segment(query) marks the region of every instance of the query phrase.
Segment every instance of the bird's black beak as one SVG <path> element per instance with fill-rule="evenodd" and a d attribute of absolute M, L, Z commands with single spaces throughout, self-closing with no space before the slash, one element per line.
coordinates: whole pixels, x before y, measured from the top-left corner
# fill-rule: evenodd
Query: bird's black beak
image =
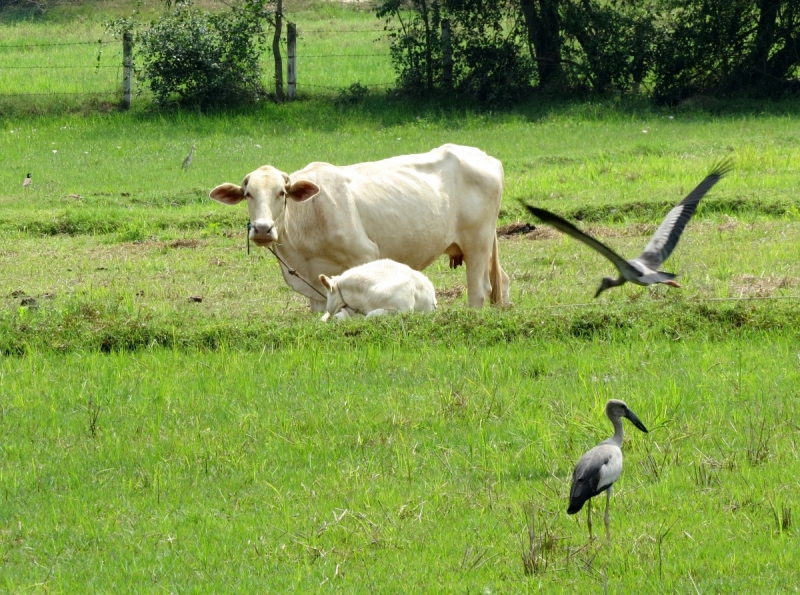
<path fill-rule="evenodd" d="M 638 417 L 627 407 L 624 415 L 632 422 L 634 426 L 644 433 L 648 433 L 647 429 Z"/>

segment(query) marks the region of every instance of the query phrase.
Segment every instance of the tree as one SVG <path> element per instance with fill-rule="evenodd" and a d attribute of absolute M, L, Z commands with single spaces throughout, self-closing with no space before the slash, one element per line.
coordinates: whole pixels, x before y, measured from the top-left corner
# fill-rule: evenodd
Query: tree
<path fill-rule="evenodd" d="M 519 0 L 520 7 L 527 29 L 527 38 L 531 55 L 536 62 L 540 87 L 546 89 L 562 83 L 562 53 L 560 5 L 563 0 Z"/>
<path fill-rule="evenodd" d="M 396 70 L 398 88 L 412 94 L 448 93 L 452 91 L 481 101 L 494 103 L 511 100 L 530 91 L 533 71 L 530 59 L 525 55 L 523 30 L 515 24 L 516 9 L 513 3 L 482 0 L 384 0 L 377 9 L 378 16 L 385 19 L 390 32 L 392 61 Z M 449 46 L 452 50 L 453 79 L 451 87 L 443 77 L 441 23 L 446 18 L 451 24 Z M 508 27 L 509 21 L 515 25 Z"/>
<path fill-rule="evenodd" d="M 760 96 L 774 96 L 798 90 L 798 76 L 800 68 L 800 8 L 795 0 L 661 0 L 662 9 L 669 15 L 664 34 L 659 41 L 655 71 L 655 96 L 660 102 L 673 103 L 696 94 L 720 96 L 743 93 Z"/>

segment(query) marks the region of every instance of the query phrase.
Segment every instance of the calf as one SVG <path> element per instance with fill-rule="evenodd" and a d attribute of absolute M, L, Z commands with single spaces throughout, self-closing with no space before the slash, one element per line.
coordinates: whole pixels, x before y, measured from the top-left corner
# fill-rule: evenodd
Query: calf
<path fill-rule="evenodd" d="M 436 310 L 436 301 L 434 287 L 426 276 L 404 264 L 388 259 L 382 259 L 352 268 L 338 276 L 330 277 L 321 274 L 318 278 L 327 291 L 326 312 L 321 319 L 326 322 L 332 315 L 340 320 L 359 313 L 368 317 L 391 313 L 412 311 L 419 312 L 430 312 Z"/>

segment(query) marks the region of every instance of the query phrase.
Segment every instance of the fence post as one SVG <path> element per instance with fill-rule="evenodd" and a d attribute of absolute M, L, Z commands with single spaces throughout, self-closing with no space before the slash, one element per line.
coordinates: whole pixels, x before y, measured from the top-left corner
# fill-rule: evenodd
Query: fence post
<path fill-rule="evenodd" d="M 296 97 L 296 23 L 287 23 L 287 48 L 288 60 L 287 64 L 288 94 L 289 100 L 294 100 Z"/>
<path fill-rule="evenodd" d="M 441 31 L 443 80 L 445 88 L 450 88 L 452 84 L 452 47 L 450 39 L 450 21 L 444 18 L 441 22 Z"/>
<path fill-rule="evenodd" d="M 275 66 L 275 85 L 276 101 L 281 104 L 284 100 L 283 75 L 282 60 L 280 52 L 280 40 L 282 32 L 282 14 L 283 0 L 277 0 L 277 9 L 275 15 L 275 32 L 273 38 L 273 46 L 272 44 Z"/>
<path fill-rule="evenodd" d="M 132 75 L 132 35 L 130 31 L 123 32 L 123 100 L 122 105 L 123 109 L 129 109 L 131 105 Z"/>

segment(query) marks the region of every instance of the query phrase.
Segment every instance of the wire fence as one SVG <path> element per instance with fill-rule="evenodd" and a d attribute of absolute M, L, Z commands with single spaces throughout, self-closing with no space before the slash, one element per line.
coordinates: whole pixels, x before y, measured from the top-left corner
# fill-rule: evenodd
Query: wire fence
<path fill-rule="evenodd" d="M 113 101 L 122 99 L 124 74 L 122 40 L 101 38 L 96 40 L 0 43 L 0 98 L 81 97 L 106 97 Z M 356 83 L 369 89 L 388 89 L 395 85 L 387 39 L 384 31 L 375 29 L 329 29 L 315 30 L 298 27 L 295 68 L 297 92 L 305 95 L 328 94 L 344 90 Z M 271 52 L 262 57 L 261 63 L 267 90 L 274 90 L 274 64 Z M 284 37 L 281 43 L 281 56 L 284 66 L 284 83 L 286 78 L 288 48 Z M 134 96 L 147 94 L 147 89 L 133 76 Z M 375 51 L 365 51 L 365 46 L 373 46 Z"/>

